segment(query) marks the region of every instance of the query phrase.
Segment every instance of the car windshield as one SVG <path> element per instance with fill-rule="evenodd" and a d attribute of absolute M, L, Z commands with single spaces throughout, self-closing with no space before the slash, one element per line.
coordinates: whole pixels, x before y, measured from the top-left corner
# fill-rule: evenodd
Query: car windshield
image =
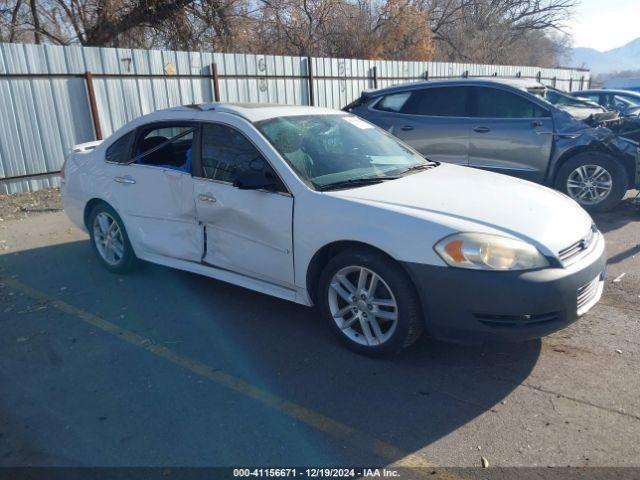
<path fill-rule="evenodd" d="M 338 114 L 334 115 L 312 115 L 280 117 L 257 122 L 256 126 L 260 131 L 299 175 L 303 179 L 317 189 L 326 189 L 330 186 L 343 186 L 347 188 L 363 184 L 386 181 L 434 165 L 419 154 L 390 135 L 360 118 L 350 115 Z"/>
<path fill-rule="evenodd" d="M 564 93 L 558 90 L 548 87 L 540 86 L 542 87 L 537 87 L 527 88 L 528 92 L 537 96 L 556 106 L 568 106 L 582 108 L 593 108 L 598 106 L 590 101 L 580 99 Z"/>

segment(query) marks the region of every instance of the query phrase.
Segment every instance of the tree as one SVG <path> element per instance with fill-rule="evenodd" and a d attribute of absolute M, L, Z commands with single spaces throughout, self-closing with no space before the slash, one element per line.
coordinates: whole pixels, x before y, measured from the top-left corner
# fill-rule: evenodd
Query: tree
<path fill-rule="evenodd" d="M 266 45 L 269 51 L 301 55 L 365 58 L 415 59 L 426 60 L 432 58 L 433 50 L 428 13 L 419 3 L 411 0 L 388 0 L 377 2 L 362 0 L 355 2 L 340 0 L 263 0 L 259 18 L 262 26 L 260 32 L 261 44 Z"/>
<path fill-rule="evenodd" d="M 559 62 L 568 42 L 567 36 L 562 34 L 563 24 L 577 0 L 172 0 L 0 0 L 0 40 L 100 46 L 116 46 L 281 54 L 413 60 L 437 59 L 468 62 L 528 64 L 551 67 Z"/>
<path fill-rule="evenodd" d="M 566 35 L 552 35 L 551 32 L 562 32 L 570 11 L 576 6 L 577 0 L 424 0 L 425 7 L 429 11 L 433 36 L 437 46 L 437 56 L 445 60 L 490 63 L 523 63 L 517 59 L 529 47 L 529 57 L 533 63 L 555 63 L 556 58 L 550 50 L 562 50 L 562 44 L 566 42 Z M 541 48 L 540 54 L 532 55 L 536 48 Z M 552 53 L 549 58 L 545 53 Z"/>
<path fill-rule="evenodd" d="M 64 44 L 77 43 L 88 46 L 118 46 L 137 30 L 157 27 L 185 8 L 192 0 L 137 0 L 133 1 L 115 0 L 29 0 L 27 13 L 23 1 L 19 0 L 14 3 L 12 14 L 17 19 L 12 21 L 14 36 L 18 25 L 18 16 L 21 20 L 21 29 L 30 33 L 35 43 L 39 43 L 45 39 L 51 43 Z"/>

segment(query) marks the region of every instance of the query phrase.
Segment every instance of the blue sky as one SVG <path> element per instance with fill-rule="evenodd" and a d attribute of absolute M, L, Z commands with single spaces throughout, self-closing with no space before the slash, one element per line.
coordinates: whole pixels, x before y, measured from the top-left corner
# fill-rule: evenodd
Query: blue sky
<path fill-rule="evenodd" d="M 568 23 L 568 32 L 572 34 L 574 47 L 589 47 L 602 51 L 621 46 L 636 38 L 640 37 L 640 0 L 581 0 L 581 4 L 575 9 L 573 16 Z"/>

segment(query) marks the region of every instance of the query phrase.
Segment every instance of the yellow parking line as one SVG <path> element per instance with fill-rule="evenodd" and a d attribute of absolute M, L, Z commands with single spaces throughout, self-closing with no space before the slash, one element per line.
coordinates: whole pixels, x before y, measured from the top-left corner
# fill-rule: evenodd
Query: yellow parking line
<path fill-rule="evenodd" d="M 0 277 L 0 281 L 36 300 L 47 303 L 58 310 L 73 316 L 99 329 L 209 380 L 257 401 L 262 404 L 329 435 L 369 451 L 391 463 L 390 467 L 405 468 L 425 468 L 433 469 L 437 466 L 419 455 L 406 452 L 395 446 L 370 436 L 351 427 L 306 407 L 283 399 L 230 374 L 214 369 L 203 363 L 178 353 L 164 346 L 155 344 L 146 338 L 29 286 L 15 279 Z M 455 478 L 448 472 L 438 470 L 435 478 Z"/>

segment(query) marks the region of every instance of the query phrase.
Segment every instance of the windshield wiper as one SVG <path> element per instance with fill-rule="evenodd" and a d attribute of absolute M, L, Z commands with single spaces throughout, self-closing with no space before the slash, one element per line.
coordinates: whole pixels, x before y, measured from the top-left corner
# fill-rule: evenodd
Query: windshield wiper
<path fill-rule="evenodd" d="M 418 164 L 407 168 L 400 173 L 403 175 L 412 172 L 417 171 L 426 170 L 434 167 L 438 165 L 438 163 L 434 162 L 435 163 L 430 163 Z"/>
<path fill-rule="evenodd" d="M 381 183 L 386 180 L 392 180 L 400 178 L 399 176 L 387 176 L 383 177 L 375 177 L 357 178 L 331 183 L 317 187 L 319 191 L 325 191 L 343 188 L 348 188 L 369 185 L 374 184 Z"/>

